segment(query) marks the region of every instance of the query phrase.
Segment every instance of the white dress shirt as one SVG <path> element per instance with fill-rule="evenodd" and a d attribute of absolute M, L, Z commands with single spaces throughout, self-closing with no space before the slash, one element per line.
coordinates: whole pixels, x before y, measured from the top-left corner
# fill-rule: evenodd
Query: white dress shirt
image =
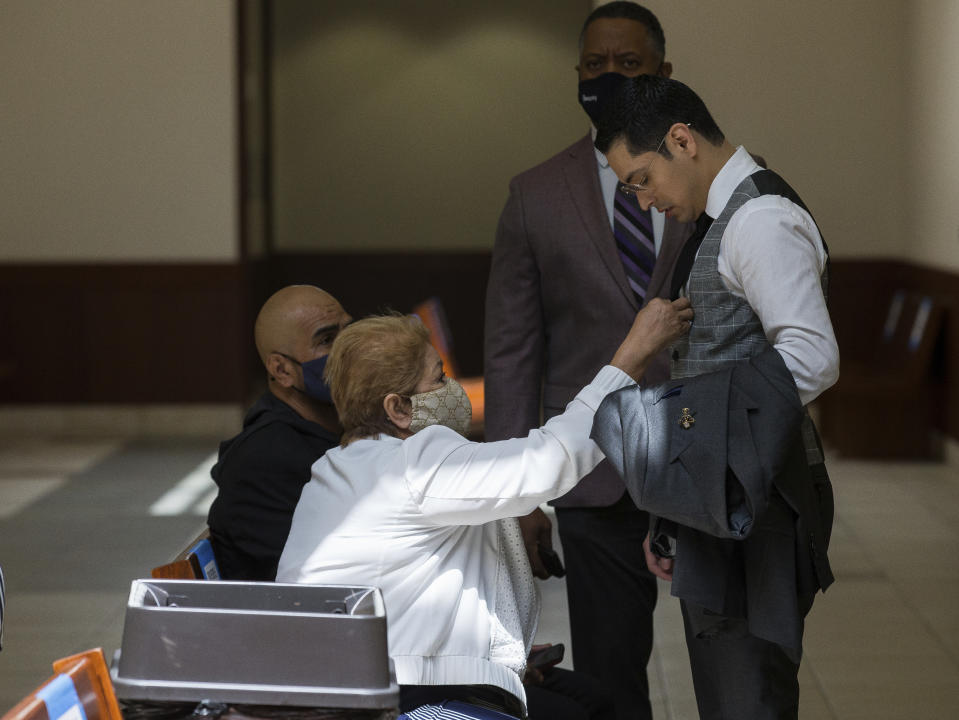
<path fill-rule="evenodd" d="M 718 271 L 727 289 L 736 296 L 745 299 L 759 317 L 767 338 L 780 354 L 795 379 L 801 401 L 806 405 L 837 381 L 839 370 L 839 353 L 820 280 L 827 258 L 821 235 L 808 212 L 783 196 L 766 195 L 748 201 L 732 215 L 721 240 L 718 258 Z M 740 145 L 714 179 L 708 193 L 706 213 L 714 219 L 721 214 L 736 187 L 747 177 L 762 169 Z"/>

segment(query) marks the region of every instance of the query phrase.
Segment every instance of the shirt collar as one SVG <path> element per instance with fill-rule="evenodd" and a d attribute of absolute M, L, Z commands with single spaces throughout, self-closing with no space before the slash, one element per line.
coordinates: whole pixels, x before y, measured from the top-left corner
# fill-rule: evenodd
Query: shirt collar
<path fill-rule="evenodd" d="M 592 124 L 590 126 L 590 135 L 594 144 L 593 148 L 598 165 L 605 170 L 609 165 L 608 160 L 604 154 L 595 148 L 595 140 L 598 132 L 596 127 Z"/>
<path fill-rule="evenodd" d="M 728 203 L 737 186 L 747 177 L 762 169 L 753 159 L 743 146 L 739 146 L 717 174 L 710 186 L 707 199 L 706 214 L 713 218 L 718 217 Z"/>

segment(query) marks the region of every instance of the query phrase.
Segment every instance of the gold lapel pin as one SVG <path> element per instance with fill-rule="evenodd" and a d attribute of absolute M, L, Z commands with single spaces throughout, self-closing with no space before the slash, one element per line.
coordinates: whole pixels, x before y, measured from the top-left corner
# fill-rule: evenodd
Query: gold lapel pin
<path fill-rule="evenodd" d="M 683 428 L 687 430 L 691 428 L 695 421 L 694 417 L 690 413 L 690 408 L 682 408 L 682 415 L 679 421 L 679 423 Z"/>

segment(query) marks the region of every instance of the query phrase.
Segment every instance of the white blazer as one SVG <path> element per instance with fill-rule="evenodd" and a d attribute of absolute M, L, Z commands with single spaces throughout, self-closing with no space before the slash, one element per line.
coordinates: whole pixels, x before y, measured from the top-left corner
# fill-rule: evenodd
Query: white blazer
<path fill-rule="evenodd" d="M 589 435 L 595 411 L 608 393 L 632 383 L 628 375 L 608 365 L 568 405 L 566 411 L 524 438 L 485 443 L 472 443 L 448 428 L 433 425 L 404 440 L 382 435 L 330 450 L 312 466 L 312 479 L 304 487 L 279 564 L 276 581 L 321 584 L 358 584 L 379 586 L 385 599 L 390 652 L 400 684 L 492 684 L 525 699 L 521 678 L 538 613 L 538 599 L 521 540 L 511 544 L 510 537 L 519 538 L 514 519 L 567 492 L 604 457 Z"/>

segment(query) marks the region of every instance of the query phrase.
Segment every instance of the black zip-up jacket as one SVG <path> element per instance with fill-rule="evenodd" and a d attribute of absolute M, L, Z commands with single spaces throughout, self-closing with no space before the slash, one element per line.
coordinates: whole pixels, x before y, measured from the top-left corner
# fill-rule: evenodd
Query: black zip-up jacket
<path fill-rule="evenodd" d="M 212 544 L 221 579 L 229 580 L 274 581 L 280 556 L 288 535 L 294 510 L 304 485 L 310 478 L 311 465 L 329 449 L 339 444 L 339 438 L 321 426 L 302 417 L 289 406 L 266 391 L 246 414 L 241 434 L 220 444 L 218 461 L 210 473 L 220 489 L 208 515 Z"/>

